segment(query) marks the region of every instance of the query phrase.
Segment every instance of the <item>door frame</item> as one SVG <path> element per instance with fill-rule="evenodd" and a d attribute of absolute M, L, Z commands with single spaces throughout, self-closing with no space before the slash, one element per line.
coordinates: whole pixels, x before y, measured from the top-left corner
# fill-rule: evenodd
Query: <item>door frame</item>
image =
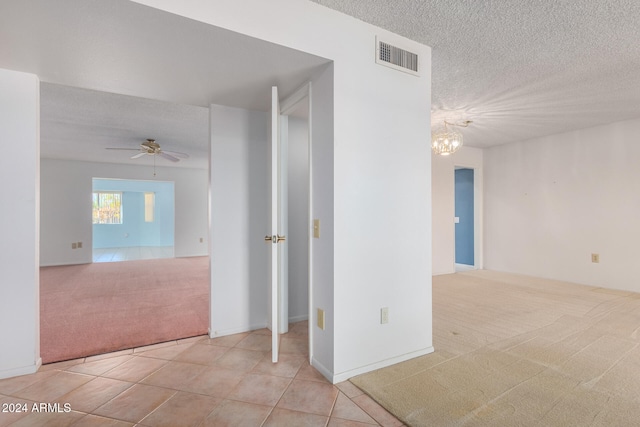
<path fill-rule="evenodd" d="M 311 362 L 313 358 L 313 329 L 311 320 L 311 316 L 313 304 L 313 243 L 312 235 L 313 229 L 313 190 L 312 155 L 313 151 L 312 134 L 312 82 L 307 82 L 297 89 L 290 95 L 281 101 L 280 106 L 280 112 L 281 116 L 288 116 L 303 102 L 307 102 L 308 114 L 308 163 L 307 168 L 308 178 L 307 223 L 308 259 L 308 311 L 307 315 L 308 321 L 308 339 L 309 361 Z"/>

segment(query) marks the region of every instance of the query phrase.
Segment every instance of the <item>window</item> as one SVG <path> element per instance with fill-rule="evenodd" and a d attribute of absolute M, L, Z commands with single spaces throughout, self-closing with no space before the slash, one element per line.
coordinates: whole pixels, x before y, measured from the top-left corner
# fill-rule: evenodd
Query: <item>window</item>
<path fill-rule="evenodd" d="M 106 192 L 101 191 L 97 192 L 93 192 L 93 224 L 122 224 L 122 192 Z"/>
<path fill-rule="evenodd" d="M 144 212 L 144 216 L 145 222 L 153 222 L 154 220 L 155 193 L 151 192 L 144 192 L 144 205 L 145 207 Z"/>

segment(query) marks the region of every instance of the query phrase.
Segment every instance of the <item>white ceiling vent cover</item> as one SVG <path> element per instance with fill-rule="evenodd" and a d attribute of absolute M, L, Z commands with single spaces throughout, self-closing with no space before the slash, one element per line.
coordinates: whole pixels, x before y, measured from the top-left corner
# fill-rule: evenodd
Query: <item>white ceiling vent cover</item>
<path fill-rule="evenodd" d="M 419 75 L 418 62 L 418 55 L 402 48 L 381 40 L 376 37 L 376 63 L 417 76 Z"/>

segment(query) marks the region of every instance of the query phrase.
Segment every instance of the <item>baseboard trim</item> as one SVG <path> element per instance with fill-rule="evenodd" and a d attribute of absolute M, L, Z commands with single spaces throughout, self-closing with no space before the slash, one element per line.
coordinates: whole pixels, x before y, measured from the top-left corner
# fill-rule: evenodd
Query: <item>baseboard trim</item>
<path fill-rule="evenodd" d="M 333 375 L 333 373 L 315 358 L 312 358 L 311 363 L 311 365 L 323 375 L 327 380 L 332 381 Z"/>
<path fill-rule="evenodd" d="M 433 346 L 430 347 L 385 360 L 361 367 L 342 372 L 337 374 L 333 374 L 330 380 L 334 384 L 347 380 L 350 378 L 399 363 L 418 357 L 435 352 Z"/>
<path fill-rule="evenodd" d="M 292 323 L 308 320 L 309 317 L 306 313 L 305 315 L 295 316 L 289 318 L 289 322 Z"/>
<path fill-rule="evenodd" d="M 42 364 L 42 359 L 38 358 L 35 363 L 35 364 L 27 366 L 16 368 L 9 369 L 0 371 L 0 379 L 10 378 L 25 375 L 36 373 L 40 368 Z"/>
<path fill-rule="evenodd" d="M 225 329 L 221 330 L 215 330 L 209 327 L 209 337 L 213 338 L 231 335 L 241 333 L 249 332 L 254 330 L 266 328 L 268 324 L 264 323 L 259 323 L 261 324 L 248 325 L 236 328 Z"/>

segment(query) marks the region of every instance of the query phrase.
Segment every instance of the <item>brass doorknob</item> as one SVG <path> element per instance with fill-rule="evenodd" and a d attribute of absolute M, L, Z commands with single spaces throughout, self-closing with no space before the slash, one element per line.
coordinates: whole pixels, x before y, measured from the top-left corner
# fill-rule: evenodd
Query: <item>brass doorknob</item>
<path fill-rule="evenodd" d="M 282 236 L 278 235 L 276 241 L 278 243 L 282 241 L 286 241 L 286 236 Z"/>

